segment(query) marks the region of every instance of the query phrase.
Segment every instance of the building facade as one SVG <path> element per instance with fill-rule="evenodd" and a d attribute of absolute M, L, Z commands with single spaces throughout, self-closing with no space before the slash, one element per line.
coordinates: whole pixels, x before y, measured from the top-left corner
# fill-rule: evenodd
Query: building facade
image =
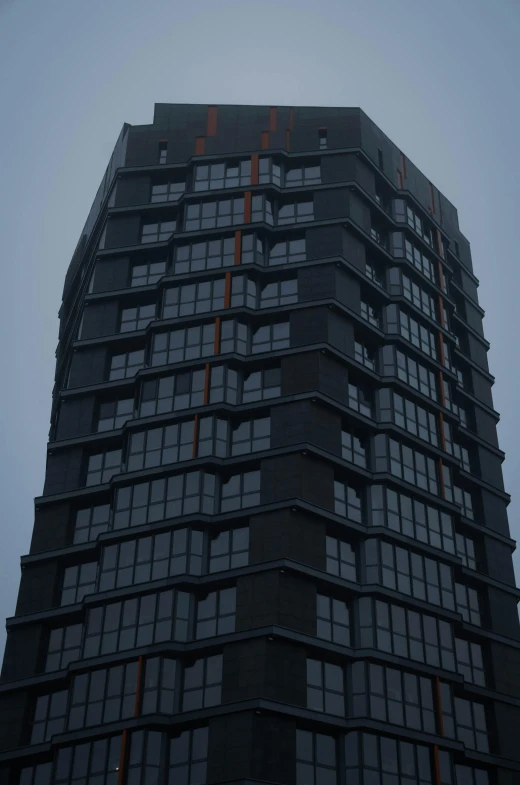
<path fill-rule="evenodd" d="M 24 557 L 16 615 L 10 619 L 0 687 L 0 783 L 7 785 L 193 785 L 249 781 L 304 785 L 517 785 L 520 781 L 520 637 L 510 535 L 487 353 L 469 247 L 452 204 L 359 109 L 157 104 L 152 125 L 124 126 L 70 265 L 64 289 L 44 492 L 36 501 L 31 553 Z"/>

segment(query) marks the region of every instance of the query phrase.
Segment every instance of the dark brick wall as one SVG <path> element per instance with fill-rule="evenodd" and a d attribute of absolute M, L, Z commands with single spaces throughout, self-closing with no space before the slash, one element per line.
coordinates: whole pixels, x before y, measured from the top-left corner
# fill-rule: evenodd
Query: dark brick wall
<path fill-rule="evenodd" d="M 73 352 L 69 377 L 69 388 L 85 386 L 99 383 L 104 381 L 106 372 L 108 351 L 106 346 L 102 346 L 80 351 L 76 350 Z"/>
<path fill-rule="evenodd" d="M 107 224 L 106 234 L 104 248 L 108 249 L 138 245 L 140 241 L 141 217 L 137 214 L 128 216 L 112 216 Z"/>
<path fill-rule="evenodd" d="M 117 300 L 110 300 L 112 301 L 95 304 L 86 305 L 84 310 L 81 334 L 80 339 L 85 339 L 96 338 L 114 334 L 118 332 L 119 310 L 119 305 Z"/>
<path fill-rule="evenodd" d="M 15 628 L 8 631 L 4 658 L 0 680 L 6 682 L 28 678 L 35 675 L 39 670 L 39 661 L 42 645 L 44 641 L 43 629 L 42 625 L 33 625 L 23 628 Z"/>
<path fill-rule="evenodd" d="M 60 405 L 57 426 L 55 436 L 55 440 L 60 440 L 69 439 L 88 434 L 92 432 L 94 424 L 94 412 L 96 400 L 94 396 L 87 396 L 75 399 L 63 399 Z"/>
<path fill-rule="evenodd" d="M 332 467 L 307 455 L 292 454 L 287 456 L 275 457 L 263 460 L 261 467 L 261 503 L 268 503 L 298 498 L 328 509 L 332 509 L 334 472 Z"/>
<path fill-rule="evenodd" d="M 300 511 L 289 509 L 283 509 L 278 511 L 251 517 L 249 522 L 250 534 L 250 548 L 249 555 L 251 564 L 255 564 L 280 559 L 291 559 L 297 562 L 315 567 L 321 570 L 325 570 L 326 559 L 325 554 L 325 523 L 323 519 L 315 517 L 311 517 Z"/>
<path fill-rule="evenodd" d="M 16 615 L 22 615 L 36 612 L 50 608 L 54 606 L 58 589 L 58 580 L 59 574 L 58 565 L 55 561 L 37 565 L 27 566 L 22 570 L 22 574 L 16 610 Z"/>
<path fill-rule="evenodd" d="M 83 464 L 83 449 L 80 447 L 76 447 L 49 454 L 47 458 L 47 463 L 45 481 L 43 495 L 49 495 L 63 493 L 67 491 L 73 490 L 79 487 L 82 474 Z"/>
<path fill-rule="evenodd" d="M 93 293 L 123 289 L 127 287 L 129 282 L 130 261 L 129 257 L 122 256 L 111 259 L 98 259 L 96 263 L 94 274 L 94 280 L 92 290 Z"/>
<path fill-rule="evenodd" d="M 316 628 L 316 588 L 314 583 L 288 571 L 273 570 L 240 577 L 237 582 L 237 608 L 236 627 L 238 631 L 276 625 L 315 636 Z"/>
<path fill-rule="evenodd" d="M 271 408 L 271 425 L 272 429 L 271 444 L 273 448 L 306 443 L 313 444 L 337 455 L 341 455 L 341 418 L 339 414 L 332 411 L 310 401 L 299 401 L 278 406 Z"/>
<path fill-rule="evenodd" d="M 152 179 L 150 175 L 137 175 L 139 176 L 122 177 L 118 180 L 115 199 L 115 207 L 121 207 L 150 204 Z M 157 146 L 157 155 L 158 153 L 158 144 Z"/>
<path fill-rule="evenodd" d="M 30 550 L 30 554 L 61 548 L 69 544 L 71 532 L 70 531 L 72 523 L 71 518 L 71 506 L 68 502 L 63 502 L 58 504 L 49 506 L 43 506 L 35 511 L 35 520 Z"/>

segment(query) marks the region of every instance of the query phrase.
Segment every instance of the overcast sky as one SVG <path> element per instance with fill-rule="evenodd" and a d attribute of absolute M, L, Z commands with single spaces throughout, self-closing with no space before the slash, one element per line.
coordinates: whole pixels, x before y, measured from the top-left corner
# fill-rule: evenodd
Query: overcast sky
<path fill-rule="evenodd" d="M 0 151 L 1 323 L 3 370 L 0 457 L 1 538 L 0 547 L 0 655 L 4 638 L 2 619 L 13 614 L 19 582 L 19 556 L 28 552 L 33 521 L 33 497 L 42 493 L 58 329 L 58 312 L 65 273 L 122 124 L 152 123 L 154 102 L 232 103 L 343 106 L 360 106 L 458 208 L 461 229 L 471 242 L 475 274 L 480 278 L 480 303 L 486 309 L 485 332 L 491 343 L 490 370 L 497 377 L 493 403 L 502 416 L 498 437 L 507 457 L 504 467 L 506 489 L 514 495 L 509 509 L 512 537 L 519 537 L 519 501 L 515 494 L 520 468 L 520 445 L 517 410 L 519 307 L 518 211 L 520 203 L 518 161 L 520 0 L 311 0 L 251 1 L 173 0 L 0 0 Z"/>

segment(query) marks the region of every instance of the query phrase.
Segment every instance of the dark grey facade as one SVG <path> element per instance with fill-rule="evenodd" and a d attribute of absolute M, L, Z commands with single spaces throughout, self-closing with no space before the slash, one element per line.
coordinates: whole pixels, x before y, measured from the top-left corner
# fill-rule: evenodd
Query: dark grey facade
<path fill-rule="evenodd" d="M 0 782 L 10 785 L 178 785 L 251 781 L 303 785 L 517 785 L 520 780 L 520 636 L 510 534 L 487 355 L 469 243 L 459 231 L 456 209 L 360 109 L 157 104 L 152 126 L 124 126 L 67 273 L 63 301 L 44 494 L 37 499 L 31 552 L 24 557 L 16 615 L 10 619 L 0 687 Z"/>

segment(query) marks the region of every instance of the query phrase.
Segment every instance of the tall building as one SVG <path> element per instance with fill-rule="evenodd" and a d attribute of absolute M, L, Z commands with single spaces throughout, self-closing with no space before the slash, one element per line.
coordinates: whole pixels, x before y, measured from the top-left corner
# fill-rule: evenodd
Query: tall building
<path fill-rule="evenodd" d="M 64 287 L 45 486 L 36 506 L 31 552 L 24 557 L 16 615 L 10 619 L 0 690 L 0 782 L 4 785 L 193 785 L 250 781 L 300 785 L 517 785 L 520 781 L 520 635 L 504 486 L 482 321 L 468 240 L 460 233 L 455 207 L 359 109 L 157 104 L 152 125 L 124 126 L 70 265 Z"/>

